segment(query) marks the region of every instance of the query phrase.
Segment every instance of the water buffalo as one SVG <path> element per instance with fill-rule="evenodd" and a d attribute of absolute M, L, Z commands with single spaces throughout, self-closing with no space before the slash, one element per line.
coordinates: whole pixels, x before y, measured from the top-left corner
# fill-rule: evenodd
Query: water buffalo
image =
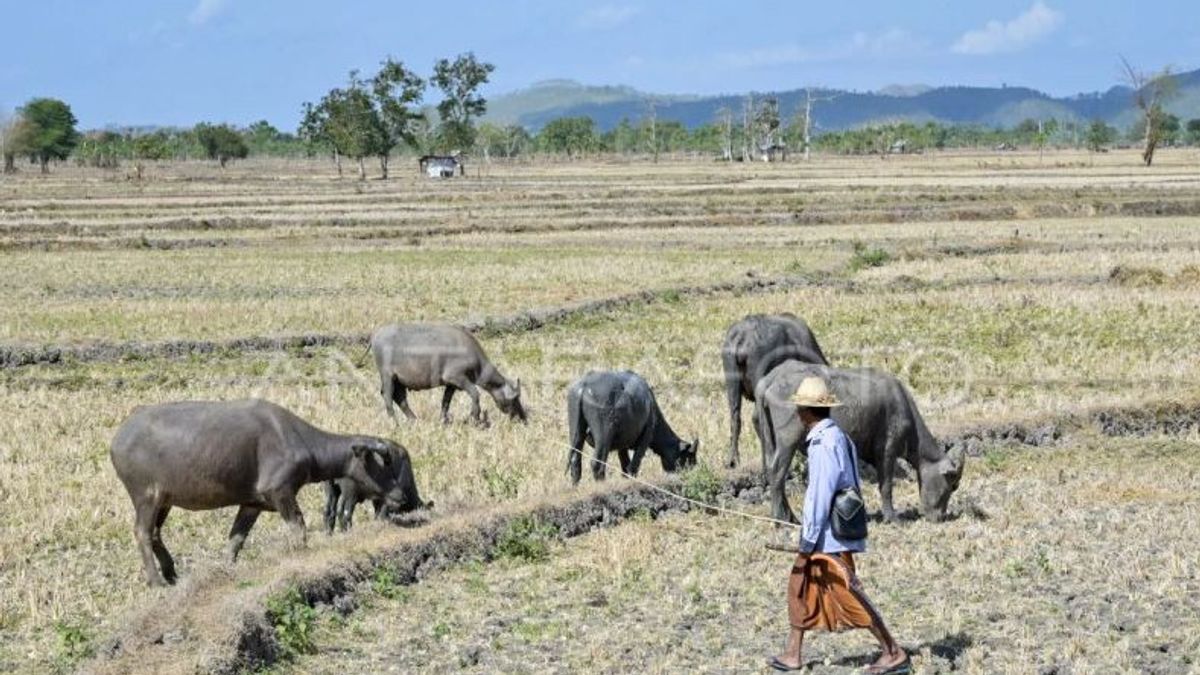
<path fill-rule="evenodd" d="M 335 524 L 344 531 L 352 527 L 353 513 L 358 504 L 369 499 L 373 503 L 375 518 L 388 518 L 396 511 L 383 497 L 370 497 L 360 492 L 353 479 L 345 478 L 325 481 L 326 503 L 323 513 L 326 533 L 332 533 Z M 433 502 L 424 502 L 420 499 L 413 475 L 412 466 L 407 449 L 397 443 L 398 454 L 390 464 L 397 484 L 405 496 L 404 505 L 398 512 L 402 512 L 418 508 L 432 508 Z"/>
<path fill-rule="evenodd" d="M 805 443 L 805 433 L 794 404 L 788 400 L 803 378 L 814 375 L 824 378 L 844 405 L 832 409 L 832 417 L 855 443 L 862 461 L 874 466 L 878 478 L 884 519 L 895 520 L 892 493 L 897 459 L 902 457 L 917 470 L 922 510 L 925 517 L 936 522 L 944 518 L 949 498 L 958 485 L 963 469 L 964 460 L 960 449 L 945 453 L 927 428 L 910 393 L 895 377 L 872 369 L 839 369 L 789 360 L 778 366 L 758 382 L 756 393 L 756 423 L 768 473 L 773 518 L 795 521 L 784 490 L 794 454 Z"/>
<path fill-rule="evenodd" d="M 231 402 L 182 402 L 138 407 L 118 429 L 111 447 L 111 460 L 135 507 L 135 536 L 141 552 L 146 579 L 152 586 L 175 582 L 175 563 L 162 541 L 161 529 L 171 507 L 205 511 L 228 506 L 239 506 L 229 537 L 228 558 L 233 563 L 261 511 L 277 511 L 291 527 L 295 544 L 305 545 L 305 523 L 295 496 L 304 484 L 334 479 L 349 479 L 361 495 L 382 499 L 396 510 L 414 509 L 415 486 L 410 493 L 397 479 L 393 464 L 407 459 L 394 442 L 367 436 L 333 434 L 316 428 L 280 406 L 261 399 Z"/>
<path fill-rule="evenodd" d="M 630 371 L 591 371 L 570 386 L 568 393 L 569 444 L 572 449 L 568 459 L 568 469 L 573 485 L 581 479 L 582 449 L 585 441 L 593 446 L 595 459 L 606 462 L 610 451 L 618 450 L 622 471 L 636 476 L 647 447 L 659 455 L 664 470 L 672 472 L 695 464 L 699 441 L 685 442 L 678 437 L 664 418 L 650 387 L 642 377 Z M 606 467 L 603 463 L 592 462 L 592 472 L 595 480 L 604 480 Z"/>
<path fill-rule="evenodd" d="M 372 336 L 370 345 L 381 380 L 381 390 L 387 413 L 395 419 L 393 403 L 397 403 L 408 419 L 416 419 L 406 400 L 408 390 L 423 390 L 443 386 L 442 419 L 448 424 L 450 403 L 456 391 L 465 391 L 472 401 L 471 418 L 480 425 L 487 422 L 480 409 L 479 388 L 490 394 L 501 411 L 523 422 L 527 421 L 527 414 L 522 404 L 520 382 L 507 380 L 492 364 L 475 338 L 461 327 L 444 324 L 394 324 L 380 327 Z"/>
<path fill-rule="evenodd" d="M 811 330 L 804 320 L 788 312 L 777 315 L 756 314 L 747 316 L 728 328 L 722 347 L 722 360 L 726 392 L 730 411 L 730 423 L 731 437 L 728 463 L 731 468 L 737 466 L 739 459 L 739 439 L 741 431 L 741 407 L 743 398 L 753 403 L 755 399 L 755 388 L 758 381 L 780 363 L 791 360 L 824 365 L 828 363 Z"/>

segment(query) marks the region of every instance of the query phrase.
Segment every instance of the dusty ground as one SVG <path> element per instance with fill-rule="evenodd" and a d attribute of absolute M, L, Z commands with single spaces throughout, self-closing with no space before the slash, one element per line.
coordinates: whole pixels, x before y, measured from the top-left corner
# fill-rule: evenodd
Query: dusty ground
<path fill-rule="evenodd" d="M 868 592 L 913 658 L 917 672 L 1098 672 L 1185 673 L 1200 669 L 1200 617 L 1195 602 L 1200 582 L 1195 543 L 1200 534 L 1195 491 L 1200 488 L 1200 459 L 1193 438 L 1102 439 L 1081 437 L 1054 451 L 994 448 L 972 470 L 956 501 L 968 505 L 953 522 L 935 526 L 921 521 L 873 526 L 870 552 L 858 559 Z M 763 527 L 734 517 L 693 514 L 629 523 L 554 546 L 547 561 L 507 560 L 488 565 L 469 564 L 408 589 L 378 583 L 364 591 L 361 610 L 344 619 L 327 607 L 321 614 L 316 654 L 280 671 L 308 673 L 373 672 L 756 672 L 767 655 L 780 648 L 787 622 L 783 596 L 790 557 L 762 549 Z M 874 641 L 865 631 L 812 637 L 805 657 L 812 672 L 853 672 L 876 655 Z"/>
<path fill-rule="evenodd" d="M 1166 152 L 1160 165 L 1145 171 L 1131 155 L 1016 155 L 923 156 L 888 162 L 826 158 L 808 165 L 726 167 L 695 162 L 494 167 L 486 179 L 435 183 L 404 177 L 385 182 L 335 181 L 321 163 L 241 164 L 225 174 L 201 165 L 158 166 L 144 184 L 70 167 L 46 179 L 26 174 L 0 181 L 0 349 L 72 347 L 81 357 L 0 371 L 0 670 L 66 670 L 79 663 L 143 609 L 188 596 L 139 585 L 129 503 L 107 460 L 113 429 L 136 405 L 164 400 L 266 396 L 331 429 L 393 436 L 413 450 L 419 485 L 449 516 L 563 492 L 563 389 L 588 368 L 633 367 L 650 379 L 669 418 L 681 433 L 702 438 L 702 460 L 719 472 L 729 434 L 716 353 L 725 327 L 747 313 L 789 310 L 807 317 L 834 363 L 882 367 L 904 378 L 936 431 L 1144 401 L 1198 401 L 1200 253 L 1195 152 Z M 235 340 L 306 334 L 359 334 L 398 318 L 462 321 L 646 290 L 657 292 L 657 301 L 485 339 L 502 370 L 523 379 L 533 418 L 527 427 L 496 421 L 490 430 L 436 423 L 437 393 L 413 394 L 419 423 L 394 427 L 383 415 L 370 368 L 358 367 L 359 349 L 240 350 Z M 328 540 L 317 532 L 319 489 L 301 493 L 311 532 L 311 551 L 290 555 L 279 519 L 266 515 L 255 528 L 238 572 L 223 572 L 218 558 L 232 513 L 173 513 L 164 533 L 185 577 L 232 594 L 246 577 L 267 578 L 286 561 L 324 560 L 373 541 L 369 532 Z M 969 526 L 998 528 L 1008 509 L 989 505 L 990 520 L 879 529 L 880 551 L 938 561 L 939 536 Z M 783 277 L 809 279 L 811 285 L 778 292 L 679 296 L 675 287 Z M 773 559 L 762 569 L 761 636 L 743 648 L 752 665 L 773 642 L 777 625 Z M 212 352 L 141 358 L 133 347 L 162 340 L 235 341 Z M 1011 485 L 1018 507 L 1027 498 L 1022 475 L 986 473 L 972 461 L 962 493 Z M 629 526 L 631 532 L 694 530 L 718 548 L 732 525 L 702 520 Z M 963 630 L 940 604 L 919 633 L 908 644 L 929 644 Z M 1070 662 L 1064 646 L 1091 634 L 1064 622 L 1036 663 Z M 87 347 L 98 340 L 127 356 L 89 361 Z M 1095 469 L 1114 481 L 1137 474 L 1114 460 Z M 1191 438 L 1164 443 L 1171 463 L 1196 446 Z M 981 577 L 950 577 L 953 592 L 973 592 Z M 972 640 L 981 640 L 1020 633 L 1010 626 L 995 634 L 973 628 Z M 755 463 L 758 448 L 747 427 L 742 456 Z M 988 647 L 977 668 L 986 672 L 1000 647 Z M 575 543 L 557 551 L 549 567 L 574 554 Z M 1084 476 L 1082 448 L 1069 451 Z M 502 565 L 477 574 L 521 572 Z M 925 532 L 915 547 L 898 538 Z M 707 558 L 719 569 L 732 553 Z M 1008 526 L 987 536 L 1018 537 Z M 681 541 L 664 550 L 699 550 Z M 915 502 L 908 485 L 899 506 Z M 647 477 L 662 473 L 647 460 Z"/>

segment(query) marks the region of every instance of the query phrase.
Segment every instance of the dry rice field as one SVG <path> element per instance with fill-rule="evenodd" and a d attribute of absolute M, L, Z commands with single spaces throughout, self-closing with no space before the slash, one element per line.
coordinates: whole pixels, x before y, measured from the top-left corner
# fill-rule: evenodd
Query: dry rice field
<path fill-rule="evenodd" d="M 261 518 L 235 570 L 220 561 L 232 511 L 173 512 L 163 534 L 184 576 L 179 587 L 160 591 L 141 584 L 129 500 L 108 462 L 108 444 L 117 425 L 138 404 L 181 399 L 270 398 L 328 429 L 392 436 L 410 448 L 421 493 L 437 502 L 430 527 L 624 486 L 623 478 L 571 490 L 565 475 L 564 388 L 589 368 L 633 368 L 650 380 L 673 427 L 702 441 L 699 479 L 722 478 L 729 431 L 717 351 L 726 326 L 749 312 L 793 311 L 809 321 L 834 365 L 871 365 L 896 373 L 911 387 L 932 430 L 945 439 L 970 429 L 1137 408 L 1192 411 L 1168 430 L 1130 436 L 1081 429 L 1042 447 L 990 440 L 974 447 L 948 523 L 875 524 L 862 568 L 865 582 L 921 672 L 1199 672 L 1200 447 L 1200 152 L 1167 150 L 1153 169 L 1139 167 L 1134 154 L 935 154 L 882 160 L 817 157 L 810 163 L 729 166 L 699 161 L 492 165 L 463 180 L 338 181 L 326 162 L 243 162 L 224 171 L 201 163 L 155 166 L 141 183 L 114 173 L 63 166 L 50 176 L 0 177 L 0 672 L 197 671 L 209 646 L 161 637 L 158 660 L 107 660 L 129 627 L 209 598 L 287 587 L 292 573 L 423 537 L 423 531 L 359 520 L 355 531 L 327 538 L 320 530 L 320 487 L 300 494 L 310 530 L 308 550 L 290 552 L 278 517 Z M 762 549 L 762 524 L 692 512 L 639 518 L 572 538 L 551 536 L 537 555 L 459 562 L 408 586 L 375 571 L 356 593 L 354 611 L 323 605 L 301 616 L 308 648 L 271 667 L 280 672 L 755 672 L 784 636 L 786 559 Z M 494 416 L 491 428 L 437 422 L 437 393 L 411 394 L 418 421 L 395 425 L 384 416 L 371 366 L 360 365 L 363 338 L 374 326 L 400 320 L 472 322 L 502 372 L 522 379 L 533 418 L 523 427 Z M 846 672 L 874 656 L 866 634 L 814 638 L 807 657 L 814 672 Z M 756 467 L 759 447 L 747 423 L 742 458 Z M 896 493 L 900 510 L 916 506 L 916 487 L 909 481 Z M 735 508 L 765 515 L 765 505 L 746 499 Z M 643 478 L 663 479 L 657 462 L 646 461 Z M 508 320 L 531 311 L 545 321 Z"/>

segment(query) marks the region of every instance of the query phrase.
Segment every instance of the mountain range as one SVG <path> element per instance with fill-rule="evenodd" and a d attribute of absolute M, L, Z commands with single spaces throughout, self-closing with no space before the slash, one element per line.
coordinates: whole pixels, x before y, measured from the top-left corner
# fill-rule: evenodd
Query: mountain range
<path fill-rule="evenodd" d="M 825 89 L 813 93 L 822 100 L 814 104 L 813 120 L 819 131 L 833 131 L 875 123 L 906 120 L 1008 127 L 1028 118 L 1078 120 L 1101 119 L 1120 128 L 1128 127 L 1136 118 L 1132 100 L 1133 89 L 1117 85 L 1105 91 L 1057 98 L 1028 87 L 931 86 L 917 85 L 891 85 L 873 93 Z M 548 80 L 489 100 L 487 120 L 498 123 L 518 124 L 534 132 L 551 119 L 569 116 L 590 116 L 601 130 L 611 129 L 625 117 L 635 121 L 646 116 L 652 100 L 659 119 L 676 120 L 691 128 L 716 121 L 721 108 L 728 108 L 739 119 L 747 95 L 659 95 L 624 86 L 591 86 L 568 80 Z M 1176 74 L 1178 90 L 1166 108 L 1184 120 L 1200 117 L 1200 69 Z M 755 100 L 774 95 L 779 101 L 782 116 L 790 117 L 803 107 L 806 93 L 804 88 L 773 92 L 755 92 Z"/>

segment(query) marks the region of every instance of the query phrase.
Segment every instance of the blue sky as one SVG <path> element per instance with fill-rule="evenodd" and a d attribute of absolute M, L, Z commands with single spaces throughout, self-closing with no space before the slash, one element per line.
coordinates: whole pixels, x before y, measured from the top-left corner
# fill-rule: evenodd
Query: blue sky
<path fill-rule="evenodd" d="M 536 0 L 481 2 L 470 0 L 422 2 L 279 0 L 0 0 L 5 29 L 5 58 L 0 64 L 0 111 L 13 108 L 32 96 L 56 96 L 71 103 L 84 128 L 115 124 L 190 124 L 204 120 L 244 124 L 264 118 L 284 129 L 295 129 L 300 104 L 343 82 L 351 67 L 369 72 L 388 54 L 427 74 L 436 58 L 470 50 L 498 66 L 487 93 L 498 94 L 548 78 L 569 78 L 592 84 L 625 84 L 660 93 L 711 93 L 794 88 L 811 84 L 870 90 L 894 83 L 1028 85 L 1057 95 L 1105 89 L 1117 81 L 1119 53 L 1148 69 L 1170 64 L 1185 70 L 1200 67 L 1200 1 L 1114 2 L 1104 0 L 928 1 L 790 2 L 693 0 L 689 2 Z"/>

